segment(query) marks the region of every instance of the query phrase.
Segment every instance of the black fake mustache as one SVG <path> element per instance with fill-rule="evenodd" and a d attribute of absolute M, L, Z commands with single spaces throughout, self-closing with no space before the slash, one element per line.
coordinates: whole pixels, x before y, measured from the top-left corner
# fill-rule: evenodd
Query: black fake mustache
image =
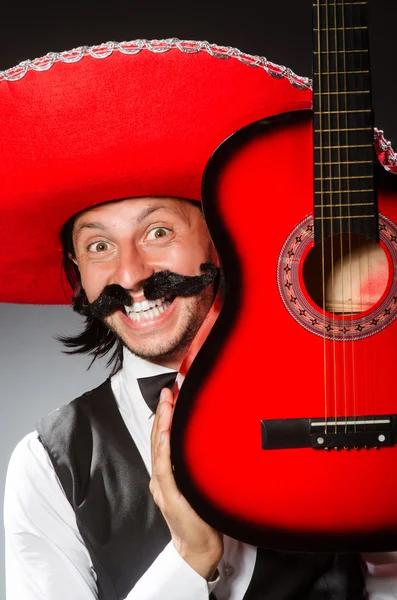
<path fill-rule="evenodd" d="M 203 274 L 196 276 L 186 276 L 166 270 L 155 273 L 149 278 L 143 282 L 142 287 L 146 299 L 151 300 L 155 300 L 167 295 L 187 297 L 197 295 L 206 287 L 215 280 L 218 270 L 214 264 L 210 263 L 204 263 L 199 266 Z M 121 286 L 117 284 L 112 284 L 105 287 L 97 299 L 93 302 L 89 304 L 89 310 L 92 316 L 99 318 L 103 318 L 115 311 L 121 306 L 131 306 L 131 294 Z"/>

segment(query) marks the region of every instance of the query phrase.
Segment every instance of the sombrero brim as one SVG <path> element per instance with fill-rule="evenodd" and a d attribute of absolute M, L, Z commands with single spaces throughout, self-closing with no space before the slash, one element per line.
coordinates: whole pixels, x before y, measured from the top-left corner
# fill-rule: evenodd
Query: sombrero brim
<path fill-rule="evenodd" d="M 0 195 L 2 214 L 0 233 L 3 247 L 7 248 L 0 272 L 0 301 L 17 303 L 62 304 L 70 301 L 70 290 L 61 276 L 60 228 L 73 214 L 99 203 L 120 198 L 147 196 L 171 196 L 200 200 L 201 178 L 210 155 L 226 137 L 244 125 L 272 114 L 311 106 L 310 80 L 296 76 L 289 70 L 231 48 L 223 48 L 203 42 L 182 42 L 173 39 L 153 42 L 141 41 L 79 49 L 24 63 L 0 75 L 0 121 L 3 140 L 0 165 L 2 185 Z"/>

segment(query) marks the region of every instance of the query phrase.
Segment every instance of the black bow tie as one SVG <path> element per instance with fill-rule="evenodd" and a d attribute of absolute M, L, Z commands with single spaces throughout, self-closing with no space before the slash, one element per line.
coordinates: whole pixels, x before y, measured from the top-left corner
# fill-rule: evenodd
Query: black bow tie
<path fill-rule="evenodd" d="M 172 390 L 176 378 L 177 372 L 172 372 L 153 376 L 136 379 L 143 397 L 145 400 L 149 408 L 155 413 L 158 405 L 161 390 L 166 387 Z"/>

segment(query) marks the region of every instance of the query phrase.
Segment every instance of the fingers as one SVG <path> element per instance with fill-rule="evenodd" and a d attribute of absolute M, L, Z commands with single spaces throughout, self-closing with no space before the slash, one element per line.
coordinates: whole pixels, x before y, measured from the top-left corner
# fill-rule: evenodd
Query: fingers
<path fill-rule="evenodd" d="M 171 516 L 174 511 L 175 503 L 179 501 L 180 493 L 176 485 L 172 469 L 170 455 L 169 432 L 163 431 L 160 435 L 160 439 L 155 457 L 152 476 L 155 483 L 155 489 L 156 495 L 155 500 L 166 518 Z"/>
<path fill-rule="evenodd" d="M 173 396 L 172 391 L 167 388 L 163 388 L 160 396 L 160 400 L 154 417 L 151 435 L 151 446 L 152 464 L 153 466 L 154 453 L 159 443 L 162 431 L 169 431 L 170 427 L 172 412 L 172 408 Z"/>
<path fill-rule="evenodd" d="M 177 490 L 172 471 L 170 456 L 170 447 L 169 443 L 173 406 L 173 395 L 170 389 L 164 388 L 162 391 L 159 404 L 154 419 L 151 436 L 151 447 L 152 477 L 150 485 L 150 489 L 157 504 L 161 501 L 160 497 L 175 493 Z"/>

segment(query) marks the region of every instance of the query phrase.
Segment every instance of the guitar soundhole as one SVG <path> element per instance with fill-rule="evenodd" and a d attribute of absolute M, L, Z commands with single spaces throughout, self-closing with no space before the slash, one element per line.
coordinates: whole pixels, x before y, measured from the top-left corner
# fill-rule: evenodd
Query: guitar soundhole
<path fill-rule="evenodd" d="M 397 315 L 397 275 L 394 267 L 397 263 L 397 227 L 390 221 L 379 214 L 379 229 L 380 245 L 358 234 L 343 234 L 327 238 L 323 244 L 314 245 L 313 226 L 313 217 L 308 217 L 295 228 L 287 239 L 280 253 L 277 268 L 277 276 L 279 292 L 286 308 L 298 323 L 315 334 L 334 340 L 353 340 L 373 335 L 387 326 Z"/>
<path fill-rule="evenodd" d="M 344 234 L 326 238 L 324 243 L 316 244 L 308 253 L 303 262 L 302 270 L 303 282 L 308 294 L 318 308 L 335 316 L 348 316 L 362 314 L 374 308 L 382 298 L 387 288 L 389 277 L 388 259 L 382 247 L 371 239 L 355 234 Z"/>

